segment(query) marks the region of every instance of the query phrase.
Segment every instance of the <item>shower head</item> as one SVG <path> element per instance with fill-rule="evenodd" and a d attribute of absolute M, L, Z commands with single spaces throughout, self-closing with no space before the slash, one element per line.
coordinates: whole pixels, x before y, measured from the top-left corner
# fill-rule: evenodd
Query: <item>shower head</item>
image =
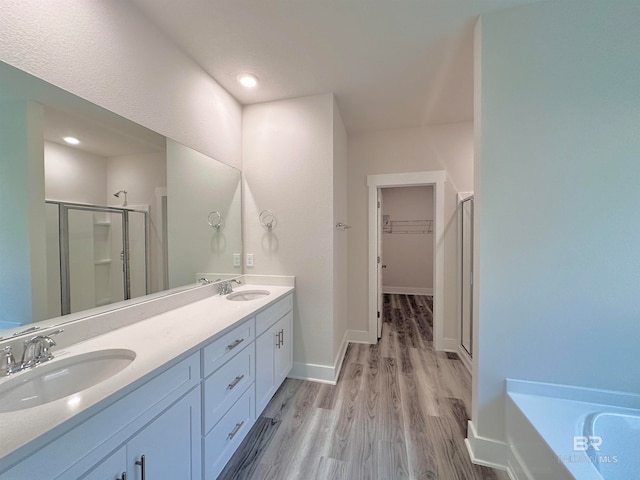
<path fill-rule="evenodd" d="M 127 193 L 127 191 L 125 190 L 121 190 L 113 194 L 115 197 L 119 198 L 121 193 L 124 193 L 126 197 Z"/>

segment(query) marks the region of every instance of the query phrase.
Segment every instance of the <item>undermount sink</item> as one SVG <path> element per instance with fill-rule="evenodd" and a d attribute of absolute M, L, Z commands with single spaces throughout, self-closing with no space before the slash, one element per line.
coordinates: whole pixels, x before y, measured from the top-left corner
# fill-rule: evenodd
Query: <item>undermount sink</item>
<path fill-rule="evenodd" d="M 240 291 L 227 295 L 226 299 L 233 301 L 249 301 L 259 299 L 264 297 L 270 295 L 270 292 L 266 290 L 246 290 L 244 291 Z"/>
<path fill-rule="evenodd" d="M 39 406 L 80 392 L 109 378 L 126 368 L 136 357 L 135 352 L 125 349 L 108 349 L 73 356 L 61 359 L 55 359 L 48 363 L 41 364 L 27 371 L 20 373 L 0 384 L 0 412 L 11 412 Z"/>

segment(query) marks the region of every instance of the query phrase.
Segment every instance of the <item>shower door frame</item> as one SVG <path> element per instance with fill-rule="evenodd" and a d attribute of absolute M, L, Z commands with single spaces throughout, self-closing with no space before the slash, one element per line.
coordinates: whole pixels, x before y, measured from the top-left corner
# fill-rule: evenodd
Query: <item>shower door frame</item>
<path fill-rule="evenodd" d="M 79 203 L 46 200 L 45 203 L 57 205 L 58 211 L 60 278 L 61 315 L 71 314 L 70 269 L 69 220 L 69 210 L 76 210 L 105 213 L 116 213 L 122 215 L 123 268 L 124 300 L 130 300 L 131 294 L 129 235 L 129 212 L 140 213 L 144 215 L 145 275 L 145 293 L 149 295 L 149 253 L 150 249 L 149 240 L 149 217 L 147 211 L 125 208 L 102 206 Z"/>
<path fill-rule="evenodd" d="M 460 218 L 460 323 L 460 346 L 465 353 L 471 358 L 473 358 L 473 303 L 474 297 L 473 292 L 474 250 L 474 225 L 475 205 L 473 192 L 469 194 L 459 194 Z M 465 262 L 467 259 L 465 253 L 465 235 L 468 235 L 470 247 L 468 254 L 469 270 L 469 278 L 465 278 Z M 469 350 L 464 343 L 465 314 L 468 310 L 469 330 Z M 469 218 L 469 232 L 465 232 L 465 204 L 470 201 Z M 469 305 L 465 305 L 465 299 L 464 294 L 465 290 L 468 290 Z"/>

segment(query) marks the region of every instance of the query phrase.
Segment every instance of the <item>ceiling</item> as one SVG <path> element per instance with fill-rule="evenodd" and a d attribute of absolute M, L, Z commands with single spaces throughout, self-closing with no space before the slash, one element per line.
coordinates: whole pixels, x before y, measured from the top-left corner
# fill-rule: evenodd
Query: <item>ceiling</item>
<path fill-rule="evenodd" d="M 334 92 L 348 133 L 473 120 L 473 27 L 478 15 L 494 10 L 535 2 L 540 0 L 149 0 L 133 0 L 141 10 L 243 105 L 287 98 Z M 238 84 L 237 75 L 243 72 L 254 73 L 261 80 L 258 88 L 248 91 Z"/>

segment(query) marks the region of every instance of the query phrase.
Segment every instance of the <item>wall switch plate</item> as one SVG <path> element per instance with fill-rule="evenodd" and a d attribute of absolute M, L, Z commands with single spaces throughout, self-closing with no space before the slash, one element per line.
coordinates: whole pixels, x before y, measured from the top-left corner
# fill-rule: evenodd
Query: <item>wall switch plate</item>
<path fill-rule="evenodd" d="M 254 265 L 254 254 L 250 253 L 246 254 L 246 266 L 249 267 L 253 267 Z"/>
<path fill-rule="evenodd" d="M 234 253 L 233 256 L 233 266 L 236 267 L 240 267 L 241 265 L 241 254 L 239 253 Z"/>

